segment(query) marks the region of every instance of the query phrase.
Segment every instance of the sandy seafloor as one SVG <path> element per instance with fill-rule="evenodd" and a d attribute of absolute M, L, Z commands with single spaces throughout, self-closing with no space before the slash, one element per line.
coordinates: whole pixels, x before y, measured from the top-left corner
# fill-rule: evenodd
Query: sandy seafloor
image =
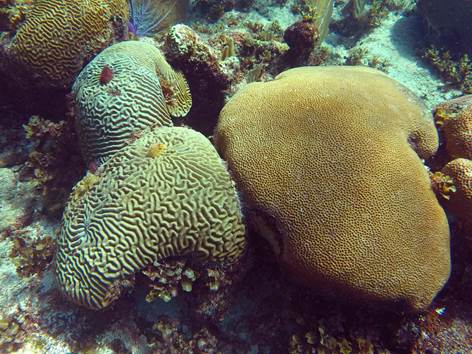
<path fill-rule="evenodd" d="M 15 240 L 11 237 L 1 236 L 0 241 L 0 318 L 13 318 L 20 326 L 15 339 L 19 344 L 17 353 L 66 353 L 76 351 L 99 353 L 144 353 L 156 351 L 144 326 L 151 326 L 162 314 L 183 321 L 182 331 L 187 334 L 190 330 L 186 323 L 186 306 L 178 299 L 167 303 L 157 300 L 149 305 L 144 300 L 144 291 L 137 291 L 128 296 L 127 300 L 119 302 L 113 310 L 97 313 L 84 310 L 66 302 L 61 298 L 56 289 L 52 266 L 40 275 L 22 277 L 17 274 L 17 260 L 9 256 Z M 420 18 L 413 16 L 405 17 L 400 13 L 392 13 L 375 29 L 355 45 L 367 48 L 370 54 L 389 59 L 392 65 L 387 73 L 406 86 L 423 99 L 429 110 L 443 100 L 456 96 L 458 92 L 445 89 L 443 82 L 428 68 L 417 60 L 415 51 L 422 42 L 423 35 L 420 29 Z M 274 348 L 270 344 L 270 340 L 258 342 L 251 337 L 253 329 L 249 323 L 255 318 L 261 323 L 257 325 L 259 333 L 265 325 L 266 318 L 257 318 L 256 313 L 265 311 L 258 306 L 265 297 L 285 287 L 272 283 L 282 281 L 270 261 L 252 270 L 246 285 L 241 287 L 226 319 L 218 324 L 215 330 L 228 343 L 235 343 L 235 352 L 267 353 L 283 352 L 274 339 Z M 0 169 L 0 233 L 16 223 L 27 214 L 32 222 L 21 230 L 21 236 L 29 240 L 47 236 L 56 237 L 60 226 L 57 220 L 50 221 L 39 213 L 41 206 L 41 197 L 36 191 L 32 182 L 19 180 L 20 165 L 14 163 Z M 290 315 L 285 314 L 283 298 L 294 295 L 278 293 L 281 298 L 275 299 L 274 311 L 279 311 L 277 316 L 285 329 L 279 336 L 274 328 L 267 327 L 267 336 L 289 337 L 292 330 L 297 331 L 297 324 L 289 323 Z M 250 18 L 264 20 L 264 16 L 277 16 L 284 28 L 296 18 L 285 8 L 276 8 L 261 13 L 251 13 Z M 347 55 L 348 49 L 343 44 L 343 38 L 331 32 L 324 44 L 342 57 Z M 14 145 L 2 141 L 0 159 L 12 154 L 25 155 L 26 143 Z M 21 126 L 8 128 L 2 125 L 2 129 L 12 129 L 1 133 L 0 140 L 7 135 L 21 134 Z"/>

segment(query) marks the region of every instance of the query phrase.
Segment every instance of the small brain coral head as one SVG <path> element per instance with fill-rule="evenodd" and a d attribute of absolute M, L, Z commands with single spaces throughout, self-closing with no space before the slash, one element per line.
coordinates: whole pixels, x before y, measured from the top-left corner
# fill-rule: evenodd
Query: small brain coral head
<path fill-rule="evenodd" d="M 215 262 L 228 265 L 238 261 L 245 248 L 245 232 L 238 197 L 228 172 L 209 140 L 199 133 L 186 128 L 162 127 L 151 131 L 146 131 L 138 140 L 118 151 L 103 164 L 92 182 L 88 176 L 74 188 L 63 217 L 63 226 L 59 240 L 55 263 L 59 283 L 66 296 L 74 302 L 92 309 L 104 308 L 118 298 L 123 288 L 132 284 L 134 274 L 157 261 L 176 256 L 187 256 L 203 262 Z"/>
<path fill-rule="evenodd" d="M 115 152 L 130 143 L 136 134 L 149 127 L 172 126 L 171 116 L 183 116 L 189 112 L 192 101 L 188 86 L 182 75 L 172 69 L 158 49 L 152 44 L 142 41 L 125 41 L 111 46 L 103 51 L 82 70 L 72 88 L 73 102 L 76 118 L 76 126 L 84 159 L 88 162 L 95 161 L 102 163 Z M 165 86 L 165 96 L 163 91 Z"/>
<path fill-rule="evenodd" d="M 374 69 L 355 67 L 304 67 L 286 71 L 270 82 L 250 84 L 234 95 L 222 110 L 214 137 L 216 145 L 226 160 L 238 187 L 245 199 L 248 211 L 248 220 L 271 244 L 280 262 L 293 278 L 321 292 L 379 304 L 404 303 L 417 310 L 427 307 L 448 278 L 450 267 L 449 234 L 447 219 L 432 190 L 422 159 L 432 155 L 438 147 L 438 137 L 432 120 L 411 93 L 384 74 Z"/>
<path fill-rule="evenodd" d="M 64 88 L 70 86 L 85 62 L 120 36 L 119 32 L 124 32 L 124 25 L 128 19 L 128 8 L 125 0 L 100 0 L 80 1 L 68 0 L 64 1 L 54 0 L 36 0 L 26 15 L 25 21 L 19 28 L 9 44 L 3 47 L 2 60 L 15 65 L 8 70 L 19 74 L 25 73 L 40 87 Z M 121 23 L 123 28 L 118 30 Z"/>

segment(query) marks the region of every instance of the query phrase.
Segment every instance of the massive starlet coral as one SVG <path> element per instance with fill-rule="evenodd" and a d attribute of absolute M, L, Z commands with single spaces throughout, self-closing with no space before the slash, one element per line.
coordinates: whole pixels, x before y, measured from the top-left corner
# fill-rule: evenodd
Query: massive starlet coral
<path fill-rule="evenodd" d="M 237 194 L 232 181 L 223 163 L 207 138 L 191 129 L 174 127 L 163 127 L 144 133 L 142 137 L 117 152 L 102 165 L 93 178 L 87 177 L 74 188 L 63 217 L 63 226 L 59 240 L 55 263 L 61 289 L 72 301 L 92 309 L 104 308 L 117 299 L 123 287 L 131 285 L 134 274 L 153 262 L 174 256 L 188 256 L 206 262 L 211 261 L 228 264 L 237 261 L 245 249 L 245 232 Z"/>
<path fill-rule="evenodd" d="M 458 219 L 466 223 L 466 227 L 472 227 L 472 160 L 464 158 L 457 158 L 447 163 L 443 168 L 441 172 L 445 175 L 450 177 L 455 188 L 453 193 L 450 194 L 450 198 L 445 202 L 446 206 L 456 217 Z"/>
<path fill-rule="evenodd" d="M 214 137 L 216 145 L 226 160 L 247 205 L 248 218 L 269 241 L 282 265 L 297 280 L 316 289 L 340 297 L 347 296 L 351 299 L 374 300 L 378 303 L 405 303 L 415 310 L 426 308 L 448 279 L 450 267 L 449 232 L 446 216 L 431 189 L 428 174 L 421 159 L 431 156 L 437 149 L 438 137 L 431 118 L 426 115 L 423 108 L 411 93 L 384 74 L 373 69 L 356 67 L 304 67 L 286 71 L 271 82 L 250 84 L 238 92 L 223 108 Z"/>

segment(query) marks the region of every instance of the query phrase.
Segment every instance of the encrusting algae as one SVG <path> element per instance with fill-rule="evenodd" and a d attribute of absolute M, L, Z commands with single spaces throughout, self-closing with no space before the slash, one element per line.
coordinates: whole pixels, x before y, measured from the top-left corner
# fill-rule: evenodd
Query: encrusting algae
<path fill-rule="evenodd" d="M 86 175 L 73 189 L 70 196 L 70 200 L 75 201 L 77 201 L 81 199 L 85 194 L 89 192 L 92 188 L 100 179 L 100 177 L 92 172 L 91 171 L 87 171 Z"/>
<path fill-rule="evenodd" d="M 146 155 L 148 157 L 154 158 L 160 156 L 166 149 L 166 144 L 162 143 L 157 143 L 152 145 L 151 145 Z"/>

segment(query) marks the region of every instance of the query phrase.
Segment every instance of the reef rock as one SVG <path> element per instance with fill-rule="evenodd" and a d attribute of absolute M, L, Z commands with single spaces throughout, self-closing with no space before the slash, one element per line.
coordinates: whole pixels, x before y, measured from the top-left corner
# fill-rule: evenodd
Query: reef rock
<path fill-rule="evenodd" d="M 421 160 L 431 156 L 438 148 L 438 136 L 432 121 L 425 113 L 423 108 L 407 89 L 377 70 L 358 67 L 303 67 L 286 71 L 271 82 L 250 84 L 235 95 L 222 110 L 214 138 L 216 145 L 226 160 L 247 205 L 248 218 L 263 237 L 267 238 L 284 268 L 298 281 L 333 296 L 384 303 L 406 303 L 412 310 L 424 309 L 448 280 L 450 269 L 449 229 L 447 219 L 431 188 L 427 171 Z"/>

